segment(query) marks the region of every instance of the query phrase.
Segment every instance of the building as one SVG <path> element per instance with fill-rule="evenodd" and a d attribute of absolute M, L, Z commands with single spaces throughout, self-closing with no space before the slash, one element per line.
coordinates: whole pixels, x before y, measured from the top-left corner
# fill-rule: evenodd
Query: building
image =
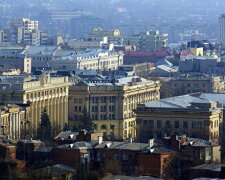
<path fill-rule="evenodd" d="M 183 160 L 190 161 L 191 166 L 195 165 L 199 165 L 203 163 L 210 163 L 217 162 L 217 163 L 221 162 L 221 146 L 215 143 L 207 141 L 202 139 L 196 138 L 190 138 L 185 135 L 181 136 L 173 135 L 169 137 L 165 137 L 163 140 L 163 144 L 165 144 L 169 146 L 174 148 L 181 153 L 181 156 Z"/>
<path fill-rule="evenodd" d="M 189 180 L 193 179 L 200 180 L 203 178 L 208 179 L 224 179 L 225 177 L 225 164 L 215 163 L 206 163 L 190 168 L 189 173 Z"/>
<path fill-rule="evenodd" d="M 185 95 L 181 96 L 177 96 L 154 101 L 152 101 L 141 104 L 138 105 L 135 111 L 136 115 L 137 131 L 137 139 L 141 141 L 146 141 L 151 138 L 160 138 L 166 135 L 170 135 L 176 133 L 181 135 L 185 134 L 191 138 L 195 138 L 197 137 L 211 142 L 220 143 L 221 137 L 221 131 L 223 119 L 223 110 L 217 106 L 217 102 L 209 100 L 205 98 L 201 98 L 190 95 Z"/>
<path fill-rule="evenodd" d="M 11 69 L 20 69 L 22 73 L 30 74 L 31 72 L 31 62 L 32 64 L 31 58 L 26 57 L 26 55 L 0 55 L 0 64 L 1 68 L 0 68 L 2 72 L 7 71 Z"/>
<path fill-rule="evenodd" d="M 222 43 L 224 46 L 225 42 L 225 14 L 222 14 L 220 18 L 219 16 L 219 43 Z"/>
<path fill-rule="evenodd" d="M 1 111 L 0 128 L 0 135 L 3 135 L 11 139 L 17 139 L 25 137 L 28 135 L 29 135 L 29 127 L 32 119 L 31 118 L 31 110 L 29 105 L 22 105 L 9 104 L 5 105 L 1 105 L 0 107 Z"/>
<path fill-rule="evenodd" d="M 160 98 L 160 85 L 159 81 L 155 81 L 147 80 L 138 76 L 130 76 L 128 77 L 112 79 L 106 79 L 86 81 L 79 83 L 75 86 L 71 86 L 70 90 L 69 113 L 69 118 L 70 124 L 78 126 L 80 125 L 84 107 L 86 108 L 95 124 L 95 131 L 104 133 L 104 136 L 119 139 L 125 139 L 131 137 L 135 138 L 136 132 L 136 126 L 134 114 L 132 110 L 136 108 L 137 104 L 153 100 L 156 100 Z"/>
<path fill-rule="evenodd" d="M 179 71 L 183 73 L 194 72 L 202 73 L 206 73 L 208 72 L 210 68 L 215 68 L 217 66 L 217 62 L 218 62 L 217 58 L 215 58 L 211 56 L 187 56 L 186 59 L 182 60 L 182 58 L 179 62 Z"/>
<path fill-rule="evenodd" d="M 147 32 L 140 35 L 139 44 L 139 49 L 145 51 L 154 51 L 163 49 L 168 47 L 168 34 L 160 34 L 159 31 L 147 31 Z"/>
<path fill-rule="evenodd" d="M 47 44 L 48 39 L 47 38 L 47 34 L 39 29 L 38 26 L 38 21 L 33 21 L 29 19 L 23 18 L 21 19 L 12 19 L 10 23 L 10 41 L 15 44 L 31 45 L 35 45 L 37 46 Z"/>
<path fill-rule="evenodd" d="M 21 104 L 30 104 L 32 111 L 32 119 L 30 129 L 35 136 L 38 125 L 40 121 L 41 114 L 44 107 L 48 107 L 47 108 L 53 128 L 56 132 L 60 132 L 63 128 L 65 123 L 68 123 L 68 96 L 69 86 L 72 84 L 68 82 L 68 77 L 50 77 L 49 74 L 43 74 L 40 76 L 8 76 L 0 76 L 1 80 L 0 85 L 0 102 L 6 104 L 10 103 Z"/>
<path fill-rule="evenodd" d="M 166 177 L 166 170 L 170 163 L 170 158 L 177 153 L 167 146 L 160 144 L 156 143 L 152 140 L 148 143 L 143 143 L 121 142 L 117 142 L 107 141 L 101 142 L 94 148 L 95 154 L 94 158 L 96 169 L 100 169 L 102 168 L 107 172 L 114 172 L 114 174 L 126 174 L 140 176 L 151 176 L 159 178 L 163 178 Z M 148 163 L 151 162 L 151 165 Z"/>
<path fill-rule="evenodd" d="M 54 70 L 82 70 L 86 69 L 91 70 L 110 70 L 108 69 L 114 70 L 118 68 L 118 66 L 123 64 L 123 52 L 119 52 L 111 50 L 95 49 L 91 50 L 89 50 L 78 52 L 70 52 L 70 54 L 61 56 L 60 58 L 60 54 L 64 51 L 58 52 L 58 58 L 56 53 L 55 56 L 53 60 L 49 61 L 49 66 Z"/>
<path fill-rule="evenodd" d="M 89 165 L 91 159 L 90 155 L 93 148 L 93 147 L 92 143 L 88 142 L 83 142 L 76 142 L 72 144 L 65 144 L 57 147 L 53 149 L 53 158 L 54 162 L 67 165 L 68 166 L 78 171 L 84 166 L 88 166 L 88 163 Z"/>
<path fill-rule="evenodd" d="M 182 95 L 190 93 L 202 92 L 209 93 L 223 93 L 224 91 L 224 83 L 220 76 L 213 76 L 205 74 L 181 74 L 176 77 L 172 78 L 169 83 L 171 85 L 172 91 L 174 96 L 178 95 Z"/>

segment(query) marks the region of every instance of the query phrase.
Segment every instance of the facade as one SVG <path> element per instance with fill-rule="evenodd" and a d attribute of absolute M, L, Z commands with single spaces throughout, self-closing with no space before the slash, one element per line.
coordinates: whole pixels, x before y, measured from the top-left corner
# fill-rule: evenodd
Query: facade
<path fill-rule="evenodd" d="M 104 141 L 95 147 L 95 155 L 94 159 L 95 161 L 95 165 L 97 169 L 103 169 L 107 172 L 114 172 L 114 174 L 125 174 L 143 176 L 153 176 L 159 178 L 164 178 L 166 174 L 166 170 L 170 163 L 170 159 L 172 155 L 177 154 L 172 149 L 166 146 L 159 144 L 153 142 L 155 141 L 150 141 L 150 143 L 140 143 L 124 142 L 120 142 Z M 151 165 L 148 164 L 151 162 Z"/>
<path fill-rule="evenodd" d="M 213 76 L 205 74 L 183 74 L 185 75 L 180 75 L 176 77 L 175 77 L 168 83 L 171 85 L 172 91 L 174 96 L 187 94 L 190 93 L 202 92 L 209 93 L 223 93 L 224 91 L 224 83 L 220 76 Z"/>
<path fill-rule="evenodd" d="M 35 45 L 42 45 L 46 44 L 48 40 L 45 38 L 47 38 L 47 34 L 42 31 L 38 29 L 38 21 L 33 21 L 29 19 L 23 18 L 21 19 L 12 19 L 10 23 L 10 41 L 16 44 Z"/>
<path fill-rule="evenodd" d="M 164 48 L 168 47 L 168 34 L 160 34 L 159 31 L 148 31 L 144 34 L 141 34 L 139 41 L 139 46 L 140 50 L 147 51 L 153 51 L 160 50 Z"/>
<path fill-rule="evenodd" d="M 224 46 L 225 42 L 225 14 L 222 14 L 220 18 L 219 16 L 219 43 L 222 43 Z"/>
<path fill-rule="evenodd" d="M 114 70 L 118 68 L 118 66 L 123 64 L 123 52 L 110 51 L 101 49 L 96 49 L 89 51 L 90 50 L 84 51 L 79 53 L 73 52 L 69 55 L 65 56 L 57 57 L 50 61 L 49 62 L 50 68 L 51 66 L 53 70 L 81 70 L 85 69 L 92 70 L 110 70 L 108 69 Z"/>
<path fill-rule="evenodd" d="M 145 79 L 138 76 L 129 76 L 131 77 L 120 78 L 113 80 L 102 80 L 96 81 L 82 82 L 70 88 L 69 115 L 69 120 L 71 125 L 80 125 L 80 121 L 82 117 L 83 113 L 83 109 L 85 106 L 96 126 L 95 131 L 104 133 L 105 137 L 112 137 L 118 139 L 125 139 L 131 137 L 135 138 L 136 134 L 136 127 L 135 118 L 134 114 L 132 110 L 136 108 L 137 104 L 140 103 L 159 99 L 160 95 L 159 91 L 160 89 L 160 85 L 159 81 L 150 81 Z"/>
<path fill-rule="evenodd" d="M 221 137 L 221 131 L 223 119 L 223 112 L 221 108 L 218 108 L 217 103 L 214 101 L 189 95 L 182 95 L 184 96 L 179 96 L 148 102 L 138 105 L 135 111 L 136 115 L 137 131 L 137 136 L 138 140 L 142 141 L 146 141 L 153 137 L 160 138 L 166 135 L 170 135 L 175 133 L 180 134 L 185 134 L 190 137 L 195 138 L 197 137 L 211 142 L 220 143 Z"/>
<path fill-rule="evenodd" d="M 202 73 L 206 73 L 208 72 L 210 68 L 215 68 L 217 65 L 217 58 L 215 58 L 211 56 L 187 56 L 186 59 L 182 60 L 179 61 L 179 68 L 180 72 L 184 73 L 193 72 Z"/>
<path fill-rule="evenodd" d="M 43 74 L 39 77 L 21 76 L 11 76 L 9 77 L 5 76 L 1 76 L 0 91 L 0 101 L 5 104 L 9 103 L 24 104 L 30 104 L 32 111 L 32 119 L 30 128 L 35 136 L 38 125 L 40 121 L 41 114 L 44 107 L 47 107 L 53 129 L 57 132 L 63 130 L 64 124 L 68 122 L 68 94 L 69 86 L 72 84 L 68 82 L 68 77 L 51 77 L 47 74 Z"/>
<path fill-rule="evenodd" d="M 22 73 L 30 74 L 31 72 L 31 62 L 32 64 L 31 58 L 26 57 L 26 55 L 0 55 L 0 66 L 1 66 L 3 71 L 7 71 L 13 69 L 20 69 Z"/>
<path fill-rule="evenodd" d="M 0 135 L 3 135 L 11 139 L 17 139 L 25 137 L 28 135 L 29 135 L 29 127 L 32 119 L 31 116 L 31 109 L 29 105 L 21 105 L 21 106 L 13 104 L 9 104 L 7 105 L 2 105 L 1 108 L 0 130 Z"/>

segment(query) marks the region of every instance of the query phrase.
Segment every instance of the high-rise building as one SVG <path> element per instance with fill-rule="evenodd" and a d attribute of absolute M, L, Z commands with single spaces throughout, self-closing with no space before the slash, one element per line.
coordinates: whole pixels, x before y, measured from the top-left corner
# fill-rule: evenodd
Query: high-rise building
<path fill-rule="evenodd" d="M 220 43 L 225 44 L 225 14 L 222 14 L 220 18 L 219 16 L 219 41 Z"/>
<path fill-rule="evenodd" d="M 12 42 L 16 44 L 35 45 L 39 45 L 46 44 L 46 33 L 38 29 L 38 21 L 33 21 L 29 19 L 21 18 L 23 19 L 12 19 L 10 23 L 10 36 L 11 42 Z"/>

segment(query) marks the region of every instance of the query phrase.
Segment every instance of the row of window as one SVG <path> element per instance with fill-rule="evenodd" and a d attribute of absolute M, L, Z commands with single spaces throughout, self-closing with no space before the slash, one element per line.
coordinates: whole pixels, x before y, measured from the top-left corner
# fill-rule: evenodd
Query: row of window
<path fill-rule="evenodd" d="M 42 97 L 46 96 L 60 93 L 65 92 L 66 92 L 66 88 L 61 88 L 57 89 L 54 89 L 49 91 L 45 91 L 39 92 L 28 94 L 26 96 L 27 99 L 30 99 L 38 97 Z"/>
<path fill-rule="evenodd" d="M 188 82 L 187 87 L 192 87 L 190 86 L 196 87 L 200 87 L 200 84 L 189 84 Z M 174 87 L 177 87 L 177 83 L 174 83 Z M 204 84 L 202 84 L 202 87 L 206 87 L 206 85 Z"/>
<path fill-rule="evenodd" d="M 97 106 L 92 106 L 92 112 L 99 112 L 99 107 Z M 114 105 L 110 105 L 109 108 L 109 112 L 115 112 L 115 106 Z M 107 111 L 107 107 L 105 106 L 100 106 L 100 111 L 102 112 L 106 112 Z"/>
<path fill-rule="evenodd" d="M 102 103 L 106 103 L 108 99 L 109 103 L 114 103 L 116 100 L 116 96 L 103 96 L 101 97 L 92 97 L 91 100 L 92 103 L 98 103 L 98 102 Z"/>
<path fill-rule="evenodd" d="M 178 129 L 179 128 L 188 129 L 190 128 L 189 125 L 188 121 L 183 121 L 183 123 L 179 121 L 170 122 L 172 121 L 168 120 L 166 120 L 168 121 L 165 121 L 165 128 L 171 128 L 173 127 Z M 197 121 L 192 121 L 191 124 L 191 128 L 194 129 L 203 129 L 203 122 Z M 143 125 L 148 125 L 148 127 L 153 128 L 154 128 L 155 125 L 154 120 L 144 120 L 143 123 Z M 162 122 L 161 120 L 157 120 L 156 123 L 156 127 L 158 128 L 162 128 L 163 126 Z"/>

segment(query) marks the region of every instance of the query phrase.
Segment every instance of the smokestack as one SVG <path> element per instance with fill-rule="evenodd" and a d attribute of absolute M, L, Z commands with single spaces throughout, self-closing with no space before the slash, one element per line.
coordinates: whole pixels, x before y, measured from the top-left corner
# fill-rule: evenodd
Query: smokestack
<path fill-rule="evenodd" d="M 150 139 L 149 142 L 149 146 L 151 149 L 154 145 L 154 140 L 156 139 Z"/>
<path fill-rule="evenodd" d="M 103 137 L 102 136 L 98 136 L 98 144 L 101 144 L 103 141 Z"/>

